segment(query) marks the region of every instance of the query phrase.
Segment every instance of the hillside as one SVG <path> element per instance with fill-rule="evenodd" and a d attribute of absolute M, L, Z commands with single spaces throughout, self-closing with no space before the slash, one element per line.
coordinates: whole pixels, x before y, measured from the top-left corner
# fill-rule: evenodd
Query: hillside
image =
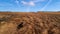
<path fill-rule="evenodd" d="M 0 34 L 60 34 L 60 12 L 0 12 Z"/>

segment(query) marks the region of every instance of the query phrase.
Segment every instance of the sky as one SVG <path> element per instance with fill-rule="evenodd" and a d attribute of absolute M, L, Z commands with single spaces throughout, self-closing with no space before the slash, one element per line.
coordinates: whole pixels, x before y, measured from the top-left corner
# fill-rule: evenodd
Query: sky
<path fill-rule="evenodd" d="M 0 11 L 7 11 L 20 12 L 31 12 L 44 11 L 60 11 L 60 0 L 0 0 Z"/>

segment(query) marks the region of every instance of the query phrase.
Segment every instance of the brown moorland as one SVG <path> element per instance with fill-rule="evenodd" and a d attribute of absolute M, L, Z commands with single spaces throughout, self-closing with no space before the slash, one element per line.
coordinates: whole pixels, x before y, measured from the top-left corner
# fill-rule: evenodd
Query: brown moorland
<path fill-rule="evenodd" d="M 60 12 L 0 12 L 0 34 L 60 34 Z"/>

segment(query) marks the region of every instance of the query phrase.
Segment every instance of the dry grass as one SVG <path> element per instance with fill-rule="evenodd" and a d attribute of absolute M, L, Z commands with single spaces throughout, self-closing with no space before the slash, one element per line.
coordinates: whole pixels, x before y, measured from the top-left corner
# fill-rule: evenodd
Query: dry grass
<path fill-rule="evenodd" d="M 60 34 L 60 13 L 56 12 L 49 12 L 51 13 L 47 12 L 48 13 L 42 12 L 36 12 L 38 13 L 30 12 L 31 13 L 27 12 L 28 13 L 24 12 L 24 14 L 22 11 L 21 13 L 17 12 L 13 13 L 15 12 L 0 12 L 0 34 Z"/>

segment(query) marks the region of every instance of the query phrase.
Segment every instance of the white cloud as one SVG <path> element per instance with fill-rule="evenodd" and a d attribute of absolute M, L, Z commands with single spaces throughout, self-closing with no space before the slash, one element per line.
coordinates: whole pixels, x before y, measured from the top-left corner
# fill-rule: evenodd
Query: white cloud
<path fill-rule="evenodd" d="M 14 1 L 17 3 L 15 4 L 19 4 L 19 1 L 18 0 Z"/>
<path fill-rule="evenodd" d="M 20 2 L 24 5 L 35 6 L 37 2 L 42 2 L 46 0 L 30 0 L 29 2 L 23 1 Z"/>
<path fill-rule="evenodd" d="M 22 1 L 20 2 L 25 5 L 35 6 L 35 3 L 32 1 L 28 2 Z"/>
<path fill-rule="evenodd" d="M 27 4 L 27 2 L 23 1 L 20 2 L 25 5 Z"/>
<path fill-rule="evenodd" d="M 23 0 L 21 2 L 25 7 L 25 5 L 30 6 L 36 6 L 36 3 L 41 2 L 47 1 L 45 0 L 31 0 L 28 2 L 27 2 Z M 30 11 L 30 8 L 28 6 L 26 10 L 29 11 Z"/>
<path fill-rule="evenodd" d="M 31 0 L 28 4 L 32 6 L 35 6 L 35 3 L 32 1 Z"/>
<path fill-rule="evenodd" d="M 15 4 L 16 3 L 18 7 L 20 7 L 20 3 L 19 0 L 15 0 Z"/>

